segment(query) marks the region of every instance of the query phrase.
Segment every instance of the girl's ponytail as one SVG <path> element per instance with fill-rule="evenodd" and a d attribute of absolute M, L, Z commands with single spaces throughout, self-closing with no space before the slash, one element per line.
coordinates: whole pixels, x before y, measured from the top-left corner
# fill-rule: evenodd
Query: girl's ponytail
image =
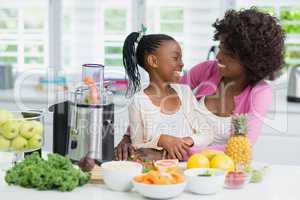
<path fill-rule="evenodd" d="M 140 90 L 141 85 L 140 82 L 140 74 L 138 69 L 138 65 L 135 46 L 140 33 L 136 32 L 132 32 L 125 40 L 123 47 L 123 64 L 125 68 L 129 81 L 128 89 L 127 92 L 130 96 Z"/>

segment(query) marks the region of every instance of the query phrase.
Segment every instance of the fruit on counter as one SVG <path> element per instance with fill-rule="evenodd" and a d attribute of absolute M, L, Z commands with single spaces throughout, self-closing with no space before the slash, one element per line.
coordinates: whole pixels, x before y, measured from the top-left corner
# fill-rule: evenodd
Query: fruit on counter
<path fill-rule="evenodd" d="M 2 136 L 0 134 L 0 152 L 2 150 L 3 151 L 7 151 L 9 149 L 10 145 L 10 140 L 8 140 Z"/>
<path fill-rule="evenodd" d="M 250 165 L 250 164 L 252 157 L 252 149 L 251 144 L 248 138 L 247 137 L 247 115 L 243 114 L 239 114 L 241 115 L 236 115 L 232 117 L 232 123 L 234 130 L 233 134 L 232 134 L 228 140 L 226 150 L 225 148 L 225 153 L 233 159 L 235 163 L 235 165 L 239 165 L 246 166 Z"/>
<path fill-rule="evenodd" d="M 185 181 L 184 176 L 184 175 L 177 171 L 161 172 L 156 170 L 152 170 L 147 173 L 137 176 L 134 179 L 135 181 L 141 183 L 155 185 L 165 185 L 176 184 L 181 183 Z"/>
<path fill-rule="evenodd" d="M 216 168 L 221 169 L 227 171 L 232 171 L 235 169 L 235 165 L 232 159 L 224 153 L 222 151 L 210 150 L 205 150 L 200 153 L 192 155 L 188 160 L 187 165 L 187 167 L 188 169 L 193 168 Z"/>
<path fill-rule="evenodd" d="M 0 109 L 0 125 L 1 127 L 4 123 L 13 118 L 13 117 L 12 113 L 6 110 Z"/>
<path fill-rule="evenodd" d="M 21 123 L 20 128 L 20 135 L 27 139 L 29 139 L 33 137 L 34 135 L 38 135 L 42 134 L 43 128 L 42 124 L 40 122 L 36 121 L 25 121 Z"/>
<path fill-rule="evenodd" d="M 28 148 L 31 149 L 37 149 L 41 147 L 42 145 L 42 135 L 38 134 L 35 134 L 33 137 L 28 140 Z"/>
<path fill-rule="evenodd" d="M 251 177 L 250 182 L 254 183 L 261 182 L 263 179 L 263 172 L 259 170 L 253 170 L 252 173 Z"/>
<path fill-rule="evenodd" d="M 11 112 L 0 110 L 0 116 L 2 114 L 2 119 L 0 119 L 3 122 L 0 127 L 0 151 L 13 151 L 18 150 L 16 151 L 30 150 L 37 149 L 41 147 L 43 142 L 43 125 L 41 122 L 34 120 L 26 120 L 26 118 L 19 118 L 15 119 Z M 3 115 L 8 115 L 5 119 L 9 119 L 4 122 L 4 119 Z"/>
<path fill-rule="evenodd" d="M 217 154 L 217 155 L 213 157 L 210 163 L 210 167 L 213 168 L 223 169 L 224 170 L 228 172 L 229 171 L 233 171 L 235 169 L 235 165 L 233 160 L 228 156 L 224 154 Z"/>
<path fill-rule="evenodd" d="M 244 184 L 246 184 L 248 176 L 245 172 L 239 171 L 230 171 L 232 172 L 228 172 L 225 179 L 225 186 L 229 188 L 240 188 L 244 186 Z"/>
<path fill-rule="evenodd" d="M 253 171 L 254 170 L 252 166 L 250 165 L 247 166 L 242 169 L 247 173 L 251 174 Z"/>
<path fill-rule="evenodd" d="M 28 144 L 27 140 L 21 136 L 18 136 L 12 140 L 11 146 L 13 150 L 18 150 L 16 151 L 26 149 Z"/>
<path fill-rule="evenodd" d="M 6 171 L 5 180 L 9 185 L 19 185 L 23 187 L 30 188 L 35 188 L 39 190 L 51 190 L 68 191 L 72 191 L 75 187 L 84 185 L 88 182 L 90 178 L 90 174 L 74 167 L 69 159 L 60 155 L 56 154 L 48 154 L 48 161 L 40 158 L 39 154 L 35 152 L 29 156 L 26 156 L 22 162 L 18 163 L 12 168 Z"/>
<path fill-rule="evenodd" d="M 12 139 L 18 136 L 19 132 L 20 123 L 18 121 L 14 120 L 10 120 L 8 121 L 7 121 L 3 124 L 2 125 L 0 128 L 0 132 L 2 135 L 3 136 L 8 139 Z"/>
<path fill-rule="evenodd" d="M 92 170 L 95 166 L 95 160 L 88 155 L 84 157 L 79 161 L 79 163 L 78 164 L 82 171 L 88 172 Z"/>
<path fill-rule="evenodd" d="M 209 159 L 205 156 L 200 153 L 198 153 L 193 155 L 188 159 L 187 164 L 187 169 L 196 168 L 209 168 L 210 164 Z"/>
<path fill-rule="evenodd" d="M 208 150 L 210 149 L 201 151 L 201 154 L 205 156 L 210 160 L 208 161 L 211 161 L 213 157 L 220 154 L 224 155 L 224 152 L 215 150 Z"/>
<path fill-rule="evenodd" d="M 251 175 L 250 182 L 253 183 L 257 183 L 262 181 L 265 175 L 267 170 L 269 169 L 267 168 L 269 167 L 265 166 L 262 168 L 257 168 L 255 169 L 250 166 L 249 165 L 246 169 L 245 167 L 245 171 Z"/>
<path fill-rule="evenodd" d="M 179 163 L 178 159 L 166 159 L 164 160 L 159 160 L 155 162 L 154 161 L 154 165 L 155 169 L 161 172 L 166 171 L 170 171 L 174 170 L 174 171 L 178 170 L 178 161 Z"/>

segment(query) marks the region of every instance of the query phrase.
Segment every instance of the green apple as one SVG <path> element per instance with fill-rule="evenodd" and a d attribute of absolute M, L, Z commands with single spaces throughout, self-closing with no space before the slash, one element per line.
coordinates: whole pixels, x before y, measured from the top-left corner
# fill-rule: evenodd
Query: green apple
<path fill-rule="evenodd" d="M 12 142 L 11 146 L 13 150 L 22 150 L 27 148 L 28 143 L 26 139 L 21 136 L 18 136 L 12 140 Z"/>
<path fill-rule="evenodd" d="M 32 138 L 35 134 L 41 135 L 43 131 L 43 126 L 40 122 L 36 121 L 23 121 L 21 124 L 20 129 L 20 133 L 24 138 L 28 139 Z"/>
<path fill-rule="evenodd" d="M 10 140 L 8 140 L 2 136 L 0 136 L 0 149 L 1 151 L 5 151 L 9 150 L 10 144 Z"/>
<path fill-rule="evenodd" d="M 35 125 L 35 134 L 37 134 L 42 135 L 43 131 L 43 124 L 41 122 L 37 121 L 32 121 Z"/>
<path fill-rule="evenodd" d="M 12 113 L 6 110 L 4 110 L 0 109 L 0 126 L 2 125 L 9 120 L 13 118 L 13 117 Z"/>
<path fill-rule="evenodd" d="M 12 139 L 18 136 L 19 134 L 19 132 L 20 122 L 16 120 L 10 120 L 6 122 L 0 127 L 0 132 L 2 135 L 3 136 L 8 139 Z"/>
<path fill-rule="evenodd" d="M 30 139 L 29 139 L 28 143 L 28 147 L 31 149 L 37 149 L 41 147 L 42 145 L 42 136 L 40 134 L 36 134 Z"/>

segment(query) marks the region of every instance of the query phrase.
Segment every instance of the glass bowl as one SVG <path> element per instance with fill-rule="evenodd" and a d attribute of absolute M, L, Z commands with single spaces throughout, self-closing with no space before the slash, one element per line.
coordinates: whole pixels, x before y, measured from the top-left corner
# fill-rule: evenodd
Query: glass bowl
<path fill-rule="evenodd" d="M 0 112 L 0 152 L 14 153 L 15 157 L 12 163 L 16 163 L 21 157 L 22 159 L 23 153 L 30 152 L 40 149 L 44 143 L 44 114 L 40 111 L 8 111 L 1 109 Z"/>
<path fill-rule="evenodd" d="M 240 189 L 244 187 L 245 185 L 249 183 L 251 176 L 250 174 L 242 171 L 232 171 L 227 173 L 225 179 L 225 188 L 232 189 Z"/>

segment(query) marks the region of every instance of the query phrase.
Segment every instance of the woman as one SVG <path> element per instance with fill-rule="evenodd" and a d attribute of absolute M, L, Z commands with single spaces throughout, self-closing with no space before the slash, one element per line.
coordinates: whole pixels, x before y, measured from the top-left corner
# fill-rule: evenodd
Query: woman
<path fill-rule="evenodd" d="M 216 57 L 216 61 L 207 61 L 199 64 L 192 68 L 180 81 L 181 83 L 188 84 L 191 88 L 196 90 L 196 97 L 199 101 L 200 107 L 207 112 L 207 116 L 211 122 L 211 126 L 215 127 L 215 135 L 213 144 L 209 148 L 211 149 L 224 150 L 230 133 L 231 114 L 247 113 L 249 117 L 248 124 L 249 129 L 248 133 L 248 137 L 253 146 L 261 130 L 263 119 L 272 101 L 272 88 L 263 80 L 270 79 L 274 79 L 276 73 L 279 72 L 283 64 L 284 42 L 284 33 L 276 18 L 264 13 L 260 12 L 255 8 L 251 8 L 239 11 L 230 10 L 225 13 L 225 17 L 221 20 L 217 20 L 213 25 L 215 29 L 214 39 L 220 41 L 219 46 L 219 51 Z M 117 159 L 127 159 L 134 151 L 130 144 L 130 137 L 125 135 L 123 139 L 116 149 L 115 154 Z M 170 156 L 173 151 L 172 146 L 165 148 Z M 161 152 L 152 152 L 159 158 Z M 201 151 L 200 148 L 191 150 L 194 152 Z M 147 154 L 151 154 L 151 150 L 146 150 Z"/>

